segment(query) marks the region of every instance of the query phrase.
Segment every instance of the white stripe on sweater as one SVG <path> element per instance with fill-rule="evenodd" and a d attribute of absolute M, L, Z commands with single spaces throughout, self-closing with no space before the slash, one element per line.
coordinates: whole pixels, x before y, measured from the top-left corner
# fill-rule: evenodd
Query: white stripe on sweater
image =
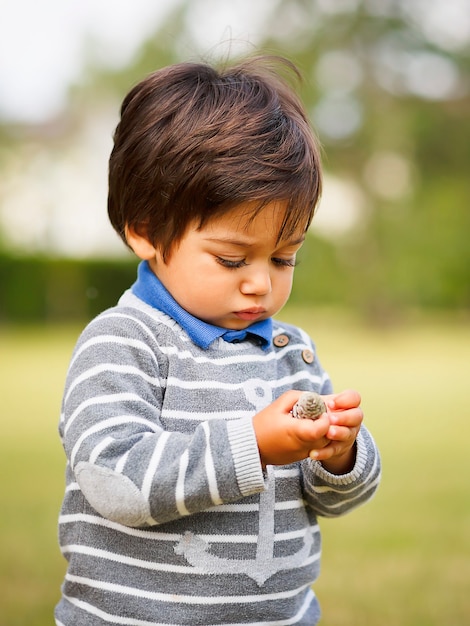
<path fill-rule="evenodd" d="M 310 585 L 302 585 L 301 587 L 276 593 L 271 593 L 251 595 L 229 596 L 207 596 L 187 595 L 149 591 L 124 585 L 97 580 L 88 577 L 78 576 L 67 574 L 65 578 L 70 582 L 87 586 L 96 589 L 127 595 L 132 597 L 173 604 L 200 605 L 218 605 L 235 604 L 258 603 L 274 600 L 279 600 L 291 598 L 305 591 Z"/>
<path fill-rule="evenodd" d="M 93 346 L 109 343 L 116 345 L 123 345 L 139 349 L 147 353 L 156 364 L 157 362 L 154 352 L 147 344 L 142 341 L 134 339 L 121 337 L 113 335 L 98 335 L 84 342 L 77 350 L 73 356 L 70 363 L 69 369 L 71 368 L 77 359 L 84 351 Z"/>
<path fill-rule="evenodd" d="M 108 613 L 86 602 L 64 595 L 66 600 L 84 611 L 94 615 L 105 621 L 115 625 L 124 626 L 173 626 L 168 623 L 149 621 L 132 618 L 128 618 Z M 296 615 L 289 619 L 264 622 L 265 621 L 251 622 L 249 625 L 245 622 L 218 624 L 218 626 L 293 626 L 301 620 L 316 597 L 310 588 L 307 592 L 303 603 Z M 217 626 L 208 624 L 206 626 Z"/>
<path fill-rule="evenodd" d="M 139 395 L 133 393 L 124 392 L 118 393 L 99 396 L 94 396 L 83 402 L 77 407 L 65 424 L 64 429 L 64 435 L 66 435 L 71 425 L 80 413 L 88 407 L 97 405 L 132 401 L 147 404 Z M 150 420 L 148 423 L 153 424 Z"/>
<path fill-rule="evenodd" d="M 221 357 L 209 357 L 204 355 L 198 356 L 194 355 L 191 351 L 187 350 L 181 351 L 175 346 L 171 345 L 159 345 L 159 351 L 167 356 L 174 356 L 181 361 L 188 359 L 199 364 L 209 364 L 212 366 L 218 366 L 225 367 L 228 365 L 242 363 L 265 363 L 271 361 L 279 361 L 284 359 L 287 353 L 292 352 L 298 352 L 304 350 L 306 345 L 310 348 L 310 342 L 306 344 L 299 344 L 293 343 L 286 346 L 280 351 L 276 352 L 272 352 L 250 355 L 245 354 L 229 355 Z"/>
<path fill-rule="evenodd" d="M 207 423 L 203 423 L 202 427 L 204 431 L 206 439 L 205 465 L 209 489 L 212 501 L 216 505 L 220 505 L 223 501 L 220 496 L 218 488 L 216 474 L 211 450 L 210 443 L 210 430 Z"/>
<path fill-rule="evenodd" d="M 149 463 L 142 484 L 141 491 L 146 500 L 149 500 L 150 492 L 157 468 L 161 460 L 163 452 L 167 442 L 170 437 L 170 433 L 163 431 L 160 435 Z"/>
<path fill-rule="evenodd" d="M 64 399 L 64 404 L 66 403 L 73 390 L 80 384 L 85 381 L 104 372 L 114 372 L 124 374 L 129 374 L 137 376 L 151 385 L 157 387 L 165 386 L 165 383 L 159 379 L 148 375 L 142 370 L 130 365 L 121 365 L 110 362 L 108 363 L 103 363 L 86 370 L 81 374 L 75 378 L 69 387 L 66 395 Z"/>
<path fill-rule="evenodd" d="M 75 444 L 70 455 L 70 463 L 72 468 L 74 468 L 75 462 L 75 458 L 82 444 L 89 436 L 106 429 L 121 425 L 137 424 L 141 424 L 152 430 L 154 432 L 158 432 L 158 428 L 146 419 L 131 415 L 122 415 L 110 418 L 96 424 L 85 431 L 82 434 L 78 439 Z"/>
<path fill-rule="evenodd" d="M 148 530 L 125 526 L 101 517 L 82 513 L 68 514 L 59 516 L 59 525 L 65 524 L 81 522 L 109 528 L 130 536 L 137 537 L 153 541 L 160 541 L 177 542 L 181 541 L 183 535 L 179 533 L 162 533 L 157 530 Z M 242 535 L 198 534 L 199 537 L 208 543 L 251 544 L 256 544 L 259 538 L 258 534 Z M 295 539 L 302 539 L 306 533 L 305 527 L 298 530 L 276 533 L 274 537 L 275 542 L 288 541 Z M 312 533 L 319 532 L 319 526 L 317 523 L 308 527 Z M 153 529 L 158 528 L 153 525 Z"/>
<path fill-rule="evenodd" d="M 95 463 L 99 455 L 111 444 L 116 440 L 112 436 L 106 437 L 94 447 L 91 453 L 89 458 L 89 462 L 93 464 Z"/>
<path fill-rule="evenodd" d="M 192 575 L 208 575 L 205 570 L 192 565 L 178 565 L 131 557 L 119 553 L 79 544 L 62 545 L 62 554 L 80 554 L 89 556 L 98 559 L 106 560 L 126 566 L 153 571 Z M 317 552 L 304 561 L 303 566 L 308 566 L 312 563 L 318 561 L 320 556 Z"/>
<path fill-rule="evenodd" d="M 167 382 L 167 387 L 174 386 L 183 389 L 201 389 L 205 390 L 212 389 L 216 389 L 237 390 L 258 382 L 259 378 L 247 378 L 238 383 L 225 382 L 218 380 L 183 380 L 169 375 Z M 300 370 L 294 374 L 277 379 L 263 381 L 264 384 L 274 389 L 281 387 L 287 386 L 292 388 L 293 384 L 300 381 L 307 381 L 316 385 L 321 385 L 324 378 L 311 373 L 307 370 Z"/>
<path fill-rule="evenodd" d="M 184 490 L 185 482 L 186 472 L 189 460 L 189 454 L 188 450 L 184 450 L 186 451 L 181 455 L 179 471 L 176 486 L 175 492 L 176 506 L 178 511 L 181 516 L 185 516 L 191 514 L 188 510 L 185 505 L 185 495 L 184 497 L 185 488 Z"/>

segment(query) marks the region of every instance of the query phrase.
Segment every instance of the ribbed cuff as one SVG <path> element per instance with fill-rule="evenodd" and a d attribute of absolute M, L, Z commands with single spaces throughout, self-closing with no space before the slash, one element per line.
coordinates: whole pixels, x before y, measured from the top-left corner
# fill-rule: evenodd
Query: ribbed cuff
<path fill-rule="evenodd" d="M 251 418 L 244 418 L 227 422 L 227 431 L 239 488 L 241 493 L 245 496 L 264 491 L 265 485 L 257 442 Z"/>
<path fill-rule="evenodd" d="M 355 464 L 351 471 L 345 474 L 341 474 L 339 475 L 330 473 L 317 461 L 315 465 L 315 474 L 332 485 L 349 485 L 358 481 L 365 470 L 368 456 L 367 449 L 363 434 L 361 429 L 358 434 L 356 440 L 356 457 Z"/>

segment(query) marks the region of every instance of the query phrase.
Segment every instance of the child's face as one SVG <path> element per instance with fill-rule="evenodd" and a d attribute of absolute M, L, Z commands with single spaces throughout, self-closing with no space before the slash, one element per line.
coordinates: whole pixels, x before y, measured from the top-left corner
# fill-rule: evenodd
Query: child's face
<path fill-rule="evenodd" d="M 164 264 L 160 253 L 156 250 L 153 258 L 148 259 L 154 272 L 179 304 L 194 316 L 206 322 L 229 329 L 244 329 L 254 322 L 270 317 L 279 311 L 287 301 L 291 291 L 296 254 L 304 239 L 304 231 L 299 231 L 287 240 L 276 242 L 284 214 L 283 204 L 269 203 L 251 222 L 250 204 L 242 204 L 222 217 L 214 219 L 202 228 L 189 227 L 179 244 L 172 251 L 169 260 Z"/>

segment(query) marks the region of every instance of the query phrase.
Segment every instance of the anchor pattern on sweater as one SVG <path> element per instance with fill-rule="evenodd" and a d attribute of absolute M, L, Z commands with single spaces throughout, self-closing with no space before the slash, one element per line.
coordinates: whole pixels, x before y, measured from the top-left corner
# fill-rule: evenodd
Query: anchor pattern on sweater
<path fill-rule="evenodd" d="M 210 549 L 210 544 L 197 535 L 190 532 L 186 533 L 175 547 L 175 552 L 185 558 L 189 564 L 208 574 L 245 574 L 254 580 L 259 586 L 263 586 L 267 579 L 282 570 L 293 569 L 302 566 L 311 553 L 314 540 L 307 521 L 305 525 L 307 529 L 302 548 L 296 552 L 290 555 L 275 557 L 274 552 L 275 539 L 274 524 L 275 487 L 273 466 L 268 466 L 267 490 L 260 494 L 259 507 L 259 524 L 258 539 L 255 559 L 230 559 L 211 554 Z"/>

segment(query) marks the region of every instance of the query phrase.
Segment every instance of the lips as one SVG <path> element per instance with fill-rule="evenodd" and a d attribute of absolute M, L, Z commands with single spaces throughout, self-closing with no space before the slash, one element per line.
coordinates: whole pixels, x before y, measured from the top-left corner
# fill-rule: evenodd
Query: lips
<path fill-rule="evenodd" d="M 240 311 L 235 312 L 235 314 L 239 319 L 251 321 L 260 318 L 265 312 L 265 308 L 256 307 L 252 307 L 254 308 L 247 309 Z"/>

